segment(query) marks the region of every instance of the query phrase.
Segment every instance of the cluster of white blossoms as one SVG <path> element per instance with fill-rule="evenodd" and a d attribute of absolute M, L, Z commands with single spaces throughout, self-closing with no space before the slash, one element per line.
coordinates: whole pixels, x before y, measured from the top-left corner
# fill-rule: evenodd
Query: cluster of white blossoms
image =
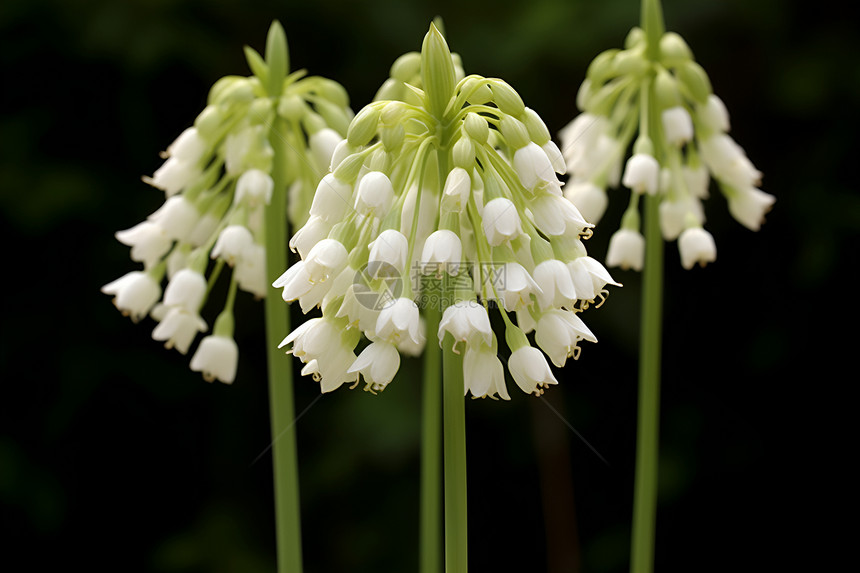
<path fill-rule="evenodd" d="M 606 50 L 593 60 L 577 96 L 577 107 L 583 112 L 559 133 L 570 176 L 565 194 L 590 222 L 597 224 L 605 212 L 608 201 L 606 188 L 622 184 L 631 190 L 630 204 L 623 217 L 620 229 L 610 238 L 607 265 L 642 270 L 645 240 L 640 231 L 638 201 L 640 194 L 660 195 L 660 229 L 666 241 L 677 240 L 682 266 L 687 269 L 715 261 L 716 246 L 712 235 L 703 228 L 705 218 L 702 200 L 707 198 L 711 176 L 716 180 L 734 218 L 749 229 L 757 231 L 776 198 L 758 189 L 762 175 L 752 164 L 741 147 L 729 135 L 729 116 L 723 102 L 713 93 L 706 73 L 693 59 L 690 49 L 677 33 L 665 33 L 660 40 L 658 61 L 646 58 L 646 38 L 642 29 L 634 28 L 628 36 L 623 50 Z M 624 163 L 627 149 L 637 133 L 632 156 Z"/>
<path fill-rule="evenodd" d="M 207 381 L 234 382 L 239 352 L 233 337 L 233 307 L 237 288 L 262 298 L 270 287 L 266 274 L 265 213 L 274 193 L 289 193 L 289 219 L 296 228 L 304 223 L 314 187 L 328 168 L 333 150 L 342 140 L 352 116 L 345 90 L 336 82 L 318 77 L 304 77 L 304 70 L 288 76 L 273 91 L 267 85 L 269 66 L 256 51 L 245 49 L 254 77 L 227 76 L 214 84 L 209 94 L 207 105 L 190 126 L 166 149 L 163 165 L 143 181 L 165 192 L 166 202 L 145 220 L 131 228 L 116 233 L 117 240 L 131 248 L 131 259 L 142 264 L 144 269 L 133 271 L 101 288 L 103 292 L 114 296 L 114 305 L 135 322 L 149 315 L 157 322 L 151 337 L 186 355 L 197 335 L 209 329 L 200 313 L 225 265 L 232 269 L 225 305 L 215 322 L 212 333 L 202 339 L 190 362 L 191 370 L 200 371 Z M 285 157 L 279 159 L 288 165 L 285 189 L 276 189 L 272 175 L 274 148 L 270 142 L 274 137 L 286 138 Z M 287 130 L 275 134 L 273 124 L 280 118 Z M 278 24 L 269 34 L 284 34 Z M 167 284 L 162 296 L 162 283 L 166 278 Z M 282 49 L 286 59 L 285 38 Z"/>
<path fill-rule="evenodd" d="M 605 297 L 607 284 L 616 284 L 602 265 L 587 255 L 582 239 L 591 236 L 591 226 L 572 203 L 564 198 L 558 175 L 565 173 L 565 162 L 539 115 L 525 106 L 517 91 L 500 79 L 458 75 L 446 42 L 432 26 L 420 53 L 398 59 L 380 96 L 404 87 L 411 97 L 373 102 L 359 112 L 349 126 L 347 137 L 332 154 L 331 170 L 317 186 L 307 222 L 292 238 L 289 245 L 302 258 L 274 282 L 286 301 L 298 300 L 304 313 L 320 307 L 322 316 L 309 320 L 289 334 L 280 345 L 305 363 L 302 372 L 320 382 L 322 393 L 364 379 L 366 391 L 382 391 L 392 380 L 400 367 L 400 354 L 419 355 L 430 337 L 433 344 L 453 339 L 453 351 L 463 355 L 464 393 L 509 399 L 496 334 L 491 325 L 491 311 L 498 310 L 510 353 L 506 363 L 513 379 L 524 392 L 539 394 L 556 380 L 544 354 L 559 368 L 571 357 L 578 357 L 580 340 L 597 341 L 578 314 Z M 426 333 L 422 311 L 442 312 L 438 332 Z M 536 349 L 527 337 L 533 330 Z"/>

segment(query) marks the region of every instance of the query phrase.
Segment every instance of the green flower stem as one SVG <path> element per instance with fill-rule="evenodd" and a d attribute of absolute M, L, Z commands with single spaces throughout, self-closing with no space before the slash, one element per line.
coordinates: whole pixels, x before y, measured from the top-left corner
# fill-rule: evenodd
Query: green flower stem
<path fill-rule="evenodd" d="M 662 322 L 663 242 L 659 226 L 659 198 L 649 195 L 645 200 L 645 215 L 646 251 L 644 263 L 640 339 L 639 403 L 638 412 L 637 448 L 634 493 L 633 531 L 631 554 L 631 573 L 649 573 L 653 570 L 657 496 L 660 377 Z"/>
<path fill-rule="evenodd" d="M 463 369 L 463 355 L 453 352 L 454 338 L 447 334 L 443 342 L 443 417 L 444 463 L 445 553 L 446 573 L 466 573 L 468 569 L 467 536 L 467 503 L 465 409 Z"/>
<path fill-rule="evenodd" d="M 278 350 L 278 344 L 290 330 L 289 307 L 284 303 L 278 290 L 270 287 L 267 292 L 265 303 L 266 333 L 269 381 L 269 391 L 273 457 L 278 573 L 301 573 L 302 567 L 299 498 L 294 403 L 292 364 L 287 356 Z M 285 126 L 283 120 L 277 119 L 272 127 L 270 141 L 274 151 L 272 175 L 274 182 L 274 192 L 265 216 L 267 280 L 271 283 L 287 268 L 286 187 L 286 157 Z"/>
<path fill-rule="evenodd" d="M 636 465 L 631 556 L 631 573 L 649 573 L 653 572 L 657 500 L 659 433 L 659 407 L 662 327 L 663 267 L 664 244 L 659 224 L 659 196 L 646 196 L 645 201 L 645 227 L 646 249 L 643 273 L 640 339 L 639 396 Z M 659 40 L 664 32 L 662 9 L 658 0 L 642 0 L 642 25 L 646 34 L 648 58 L 654 61 L 659 57 Z M 662 141 L 657 132 L 659 123 L 655 120 L 656 106 L 652 98 L 648 98 L 650 104 L 640 111 L 650 127 L 650 133 L 641 134 L 650 136 L 655 146 L 655 156 L 659 151 Z M 653 89 L 653 82 L 647 89 Z"/>
<path fill-rule="evenodd" d="M 425 311 L 428 339 L 424 352 L 421 469 L 420 544 L 419 549 L 420 573 L 441 573 L 442 539 L 442 524 L 441 520 L 442 502 L 442 461 L 441 424 L 442 420 L 441 351 L 435 337 L 440 321 L 440 310 L 431 303 L 427 305 Z"/>

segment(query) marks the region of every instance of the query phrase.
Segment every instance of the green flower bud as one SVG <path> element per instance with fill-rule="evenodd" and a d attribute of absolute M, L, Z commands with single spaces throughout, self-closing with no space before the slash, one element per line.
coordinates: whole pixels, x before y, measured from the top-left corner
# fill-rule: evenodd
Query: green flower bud
<path fill-rule="evenodd" d="M 687 90 L 692 98 L 699 103 L 704 104 L 712 93 L 712 88 L 706 72 L 700 65 L 692 61 L 688 61 L 677 68 L 677 74 L 682 86 Z"/>
<path fill-rule="evenodd" d="M 663 65 L 671 68 L 679 66 L 688 61 L 692 60 L 693 56 L 689 47 L 683 38 L 675 32 L 668 32 L 661 37 L 660 42 L 660 60 Z"/>
<path fill-rule="evenodd" d="M 385 104 L 380 113 L 380 119 L 382 124 L 389 127 L 401 124 L 405 121 L 407 112 L 403 103 L 397 101 L 393 101 Z"/>
<path fill-rule="evenodd" d="M 249 46 L 245 46 L 244 51 L 249 67 L 254 75 L 264 84 L 268 81 L 268 67 L 263 58 L 258 52 Z"/>
<path fill-rule="evenodd" d="M 531 140 L 541 147 L 551 140 L 551 136 L 548 129 L 543 121 L 537 113 L 530 108 L 525 108 L 523 120 L 530 136 Z"/>
<path fill-rule="evenodd" d="M 621 51 L 617 49 L 609 49 L 602 52 L 595 57 L 590 64 L 587 71 L 586 76 L 594 85 L 599 85 L 612 74 L 613 66 L 613 61 L 616 55 Z"/>
<path fill-rule="evenodd" d="M 308 110 L 308 108 L 304 101 L 300 96 L 294 94 L 290 95 L 282 96 L 279 101 L 277 112 L 279 116 L 292 121 L 300 121 L 302 117 Z"/>
<path fill-rule="evenodd" d="M 405 138 L 405 131 L 403 124 L 399 123 L 392 126 L 383 127 L 380 133 L 382 144 L 386 151 L 395 152 L 400 148 Z"/>
<path fill-rule="evenodd" d="M 501 80 L 496 80 L 492 82 L 491 87 L 493 94 L 493 100 L 503 113 L 513 116 L 518 117 L 524 112 L 525 106 L 519 94 L 508 84 Z"/>
<path fill-rule="evenodd" d="M 268 80 L 265 85 L 269 96 L 274 97 L 278 97 L 282 92 L 285 80 L 289 72 L 289 54 L 286 36 L 281 24 L 276 20 L 271 25 L 267 37 L 265 57 L 268 69 Z"/>
<path fill-rule="evenodd" d="M 349 107 L 349 97 L 345 88 L 337 82 L 326 78 L 319 78 L 318 91 L 323 98 L 342 108 Z"/>
<path fill-rule="evenodd" d="M 351 110 L 347 107 L 343 107 L 324 99 L 318 99 L 314 104 L 318 113 L 330 127 L 342 135 L 346 133 L 353 116 Z"/>
<path fill-rule="evenodd" d="M 390 69 L 390 77 L 405 83 L 410 83 L 420 73 L 421 65 L 421 55 L 417 52 L 409 52 L 398 57 L 392 65 Z"/>
<path fill-rule="evenodd" d="M 482 145 L 486 143 L 489 135 L 489 126 L 486 119 L 475 113 L 471 112 L 466 114 L 463 125 L 463 128 L 467 135 L 478 144 Z"/>
<path fill-rule="evenodd" d="M 313 134 L 329 126 L 327 124 L 319 114 L 309 111 L 302 119 L 302 125 L 305 131 L 309 134 Z"/>
<path fill-rule="evenodd" d="M 454 165 L 470 171 L 475 166 L 475 148 L 470 138 L 468 137 L 462 137 L 454 144 L 452 152 Z"/>
<path fill-rule="evenodd" d="M 434 116 L 441 119 L 453 95 L 455 86 L 455 78 L 454 67 L 449 48 L 444 38 L 435 25 L 431 23 L 430 28 L 423 41 L 421 56 L 421 64 L 422 81 L 429 113 Z"/>
<path fill-rule="evenodd" d="M 625 49 L 629 49 L 633 48 L 637 46 L 644 45 L 646 38 L 645 32 L 639 27 L 634 27 L 629 32 L 625 39 L 624 45 Z"/>
<path fill-rule="evenodd" d="M 515 150 L 526 146 L 530 141 L 528 130 L 522 122 L 508 115 L 506 115 L 501 118 L 500 126 L 501 132 L 510 147 Z"/>
<path fill-rule="evenodd" d="M 612 75 L 627 75 L 637 77 L 643 75 L 648 69 L 650 64 L 641 51 L 637 50 L 624 50 L 616 55 L 612 63 Z"/>
<path fill-rule="evenodd" d="M 248 79 L 240 76 L 226 76 L 215 82 L 209 93 L 208 104 L 227 103 L 232 103 L 240 101 L 249 101 L 254 98 L 253 90 L 248 81 Z"/>
<path fill-rule="evenodd" d="M 660 70 L 656 77 L 654 87 L 654 92 L 656 97 L 658 109 L 662 110 L 670 108 L 681 104 L 682 102 L 677 82 L 673 76 L 668 72 L 664 70 Z"/>
<path fill-rule="evenodd" d="M 364 156 L 360 153 L 355 153 L 344 158 L 334 171 L 334 176 L 339 180 L 350 184 L 354 184 L 356 180 L 364 162 Z"/>
<path fill-rule="evenodd" d="M 194 122 L 194 126 L 197 128 L 198 132 L 203 139 L 209 140 L 215 137 L 223 122 L 224 116 L 217 106 L 213 105 L 207 105 L 197 117 Z"/>
<path fill-rule="evenodd" d="M 350 124 L 347 134 L 347 138 L 350 146 L 359 147 L 369 143 L 377 131 L 379 116 L 379 107 L 372 105 L 364 108 L 359 112 Z"/>

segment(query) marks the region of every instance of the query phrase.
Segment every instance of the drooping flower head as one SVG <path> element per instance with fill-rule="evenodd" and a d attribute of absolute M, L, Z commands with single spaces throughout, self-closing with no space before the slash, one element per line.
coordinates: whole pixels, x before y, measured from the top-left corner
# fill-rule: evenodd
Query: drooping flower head
<path fill-rule="evenodd" d="M 608 206 L 606 189 L 621 184 L 631 191 L 630 202 L 619 229 L 610 241 L 607 264 L 641 271 L 644 254 L 644 239 L 641 234 L 638 211 L 639 196 L 645 193 L 660 196 L 660 226 L 664 239 L 677 240 L 682 265 L 687 269 L 716 260 L 716 247 L 712 236 L 704 229 L 705 215 L 702 201 L 707 198 L 711 178 L 715 179 L 734 219 L 756 232 L 776 199 L 759 189 L 762 174 L 755 168 L 742 149 L 729 135 L 729 116 L 724 104 L 712 91 L 707 73 L 694 59 L 688 46 L 677 33 L 663 33 L 657 49 L 648 52 L 644 30 L 635 27 L 628 35 L 624 49 L 605 50 L 592 61 L 575 101 L 582 113 L 559 133 L 570 177 L 564 193 L 592 223 L 597 224 Z M 632 142 L 632 155 L 626 157 Z"/>
<path fill-rule="evenodd" d="M 491 316 L 500 315 L 509 352 L 508 371 L 523 391 L 538 394 L 556 381 L 544 354 L 558 367 L 579 353 L 580 340 L 597 341 L 578 315 L 592 304 L 604 300 L 606 284 L 616 284 L 601 264 L 588 256 L 583 241 L 591 235 L 591 226 L 576 207 L 564 198 L 558 175 L 565 173 L 565 162 L 539 115 L 525 105 L 517 92 L 503 80 L 475 75 L 464 76 L 441 34 L 432 25 L 420 52 L 399 57 L 375 101 L 360 111 L 350 124 L 345 142 L 333 153 L 332 170 L 317 186 L 308 221 L 289 242 L 302 258 L 274 282 L 287 301 L 298 300 L 305 313 L 318 306 L 323 314 L 289 334 L 281 345 L 305 363 L 304 372 L 320 382 L 323 393 L 363 378 L 366 390 L 381 391 L 394 379 L 402 354 L 417 355 L 425 345 L 453 339 L 454 351 L 464 354 L 464 390 L 478 396 L 509 398 Z M 432 307 L 442 313 L 438 332 L 426 333 L 423 312 Z M 526 336 L 531 332 L 542 352 Z"/>
<path fill-rule="evenodd" d="M 286 204 L 272 199 L 287 196 L 285 216 L 296 229 L 306 222 L 314 187 L 328 170 L 335 148 L 342 141 L 352 116 L 346 92 L 339 84 L 321 77 L 305 77 L 305 70 L 289 73 L 286 37 L 277 21 L 270 29 L 265 59 L 250 47 L 244 50 L 253 75 L 249 77 L 229 76 L 217 81 L 210 90 L 207 106 L 164 152 L 164 164 L 143 181 L 165 192 L 166 202 L 143 222 L 116 235 L 119 241 L 131 247 L 131 259 L 143 264 L 143 271 L 134 271 L 104 286 L 101 291 L 114 295 L 116 307 L 136 321 L 149 314 L 158 322 L 151 336 L 185 355 L 198 334 L 209 330 L 200 313 L 224 267 L 232 270 L 226 304 L 214 325 L 212 335 L 204 338 L 191 361 L 192 370 L 201 371 L 206 379 L 231 383 L 235 375 L 238 353 L 233 336 L 232 308 L 237 288 L 263 298 L 271 280 L 266 274 L 265 219 L 269 206 Z M 287 165 L 282 184 L 276 189 L 273 171 L 276 149 L 283 149 L 279 163 Z M 287 145 L 272 145 L 275 138 L 286 140 Z M 166 275 L 167 285 L 161 298 L 161 285 Z"/>

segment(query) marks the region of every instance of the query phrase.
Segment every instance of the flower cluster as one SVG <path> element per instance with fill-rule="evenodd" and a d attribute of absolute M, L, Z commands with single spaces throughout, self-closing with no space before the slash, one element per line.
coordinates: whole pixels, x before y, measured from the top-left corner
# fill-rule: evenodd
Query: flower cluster
<path fill-rule="evenodd" d="M 274 282 L 286 301 L 298 300 L 304 313 L 319 306 L 323 315 L 306 322 L 286 337 L 282 344 L 305 364 L 302 373 L 318 380 L 324 393 L 363 377 L 366 391 L 383 391 L 399 369 L 401 354 L 420 354 L 427 338 L 452 339 L 454 351 L 463 354 L 464 393 L 509 399 L 496 334 L 491 325 L 491 311 L 498 310 L 510 353 L 507 364 L 513 379 L 524 392 L 539 394 L 556 380 L 544 354 L 558 367 L 579 354 L 580 340 L 597 341 L 578 314 L 595 302 L 602 302 L 607 284 L 616 284 L 601 264 L 587 255 L 582 239 L 590 237 L 592 226 L 563 195 L 558 175 L 565 173 L 565 162 L 539 115 L 525 106 L 517 92 L 503 80 L 458 74 L 444 38 L 432 25 L 419 57 L 409 55 L 397 61 L 380 95 L 409 92 L 409 99 L 375 101 L 360 111 L 350 124 L 347 137 L 334 151 L 331 170 L 317 186 L 307 223 L 291 238 L 290 246 L 302 258 Z M 437 333 L 426 333 L 422 310 L 442 313 Z M 526 337 L 532 331 L 541 353 Z"/>
<path fill-rule="evenodd" d="M 564 194 L 595 225 L 605 212 L 608 200 L 605 188 L 622 184 L 631 190 L 630 204 L 623 217 L 620 229 L 610 238 L 607 265 L 642 270 L 645 240 L 639 229 L 638 199 L 641 194 L 660 195 L 660 229 L 666 240 L 677 240 L 682 266 L 687 269 L 715 261 L 716 247 L 712 235 L 703 228 L 705 218 L 702 200 L 707 198 L 711 176 L 716 180 L 734 218 L 749 229 L 757 231 L 776 198 L 758 189 L 762 175 L 752 164 L 741 147 L 729 135 L 729 116 L 723 103 L 712 91 L 707 74 L 694 60 L 688 46 L 678 34 L 665 32 L 660 39 L 658 57 L 648 57 L 645 32 L 635 27 L 627 37 L 624 50 L 606 50 L 593 60 L 577 96 L 577 107 L 583 112 L 559 133 L 571 177 Z M 638 131 L 631 155 L 622 168 L 627 149 Z"/>
<path fill-rule="evenodd" d="M 200 312 L 224 267 L 232 269 L 226 302 L 214 325 L 212 334 L 203 338 L 190 362 L 191 370 L 202 372 L 205 379 L 233 383 L 239 353 L 233 337 L 233 306 L 237 288 L 264 298 L 270 279 L 266 276 L 265 217 L 274 194 L 289 193 L 289 217 L 293 226 L 303 225 L 314 187 L 328 168 L 333 150 L 342 140 L 352 116 L 345 90 L 335 82 L 320 77 L 304 77 L 304 70 L 286 76 L 286 64 L 279 80 L 271 64 L 251 48 L 245 48 L 253 77 L 228 76 L 213 84 L 206 106 L 189 128 L 182 132 L 163 154 L 165 161 L 145 182 L 165 192 L 166 202 L 144 221 L 115 235 L 120 242 L 131 247 L 131 258 L 144 266 L 102 287 L 104 293 L 114 295 L 114 305 L 136 322 L 149 314 L 157 323 L 151 337 L 186 355 L 197 335 L 209 329 Z M 285 157 L 276 158 L 288 166 L 284 188 L 276 189 L 272 173 L 276 148 L 284 149 Z M 270 31 L 269 42 L 283 63 L 286 59 L 286 41 L 277 22 Z M 272 138 L 285 138 L 287 145 L 272 146 Z M 162 295 L 161 285 L 166 276 L 167 284 Z"/>

